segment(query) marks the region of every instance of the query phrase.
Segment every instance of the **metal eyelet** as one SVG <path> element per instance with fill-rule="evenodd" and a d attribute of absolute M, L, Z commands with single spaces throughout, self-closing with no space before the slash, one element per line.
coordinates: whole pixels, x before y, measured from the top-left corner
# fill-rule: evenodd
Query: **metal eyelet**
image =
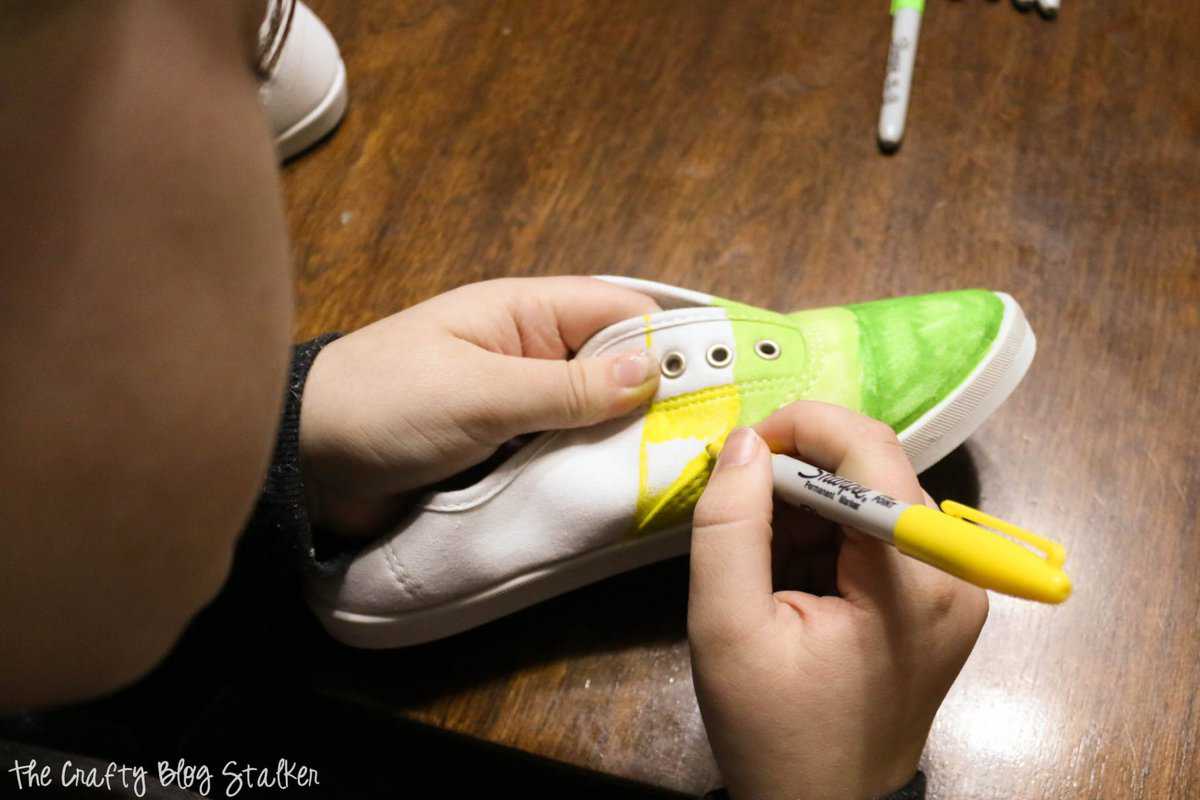
<path fill-rule="evenodd" d="M 670 379 L 676 378 L 683 374 L 686 368 L 686 360 L 683 354 L 677 351 L 672 351 L 665 354 L 661 361 L 661 372 L 664 377 Z"/>
<path fill-rule="evenodd" d="M 710 347 L 706 354 L 706 359 L 709 365 L 715 368 L 723 368 L 728 366 L 733 360 L 733 350 L 724 344 L 717 344 Z"/>
<path fill-rule="evenodd" d="M 757 355 L 765 360 L 776 360 L 781 354 L 781 349 L 775 341 L 768 339 L 762 339 L 755 343 L 755 351 Z"/>

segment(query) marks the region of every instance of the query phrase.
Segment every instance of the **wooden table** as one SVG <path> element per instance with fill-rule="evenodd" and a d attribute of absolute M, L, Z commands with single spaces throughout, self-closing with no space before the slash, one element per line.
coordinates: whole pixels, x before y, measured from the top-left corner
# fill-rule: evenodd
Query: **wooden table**
<path fill-rule="evenodd" d="M 1053 23 L 1000 2 L 929 0 L 906 142 L 896 157 L 881 156 L 873 139 L 890 24 L 882 3 L 764 0 L 480 0 L 340 3 L 313 0 L 343 47 L 353 101 L 342 128 L 323 148 L 284 169 L 300 299 L 297 335 L 352 328 L 461 283 L 499 276 L 605 272 L 660 279 L 784 310 L 977 285 L 1006 290 L 1019 298 L 1041 340 L 1037 360 L 1016 395 L 959 451 L 926 477 L 935 494 L 965 493 L 992 512 L 1057 535 L 1067 546 L 1077 594 L 1062 608 L 995 598 L 984 634 L 936 722 L 925 756 L 932 798 L 1183 798 L 1200 796 L 1200 535 L 1200 400 L 1200 4 L 1154 0 L 1134 5 L 1069 1 Z M 330 697 L 607 773 L 694 793 L 718 781 L 692 692 L 685 635 L 686 563 L 680 558 L 607 581 L 445 642 L 394 653 L 363 653 L 332 646 L 314 668 L 313 685 Z"/>

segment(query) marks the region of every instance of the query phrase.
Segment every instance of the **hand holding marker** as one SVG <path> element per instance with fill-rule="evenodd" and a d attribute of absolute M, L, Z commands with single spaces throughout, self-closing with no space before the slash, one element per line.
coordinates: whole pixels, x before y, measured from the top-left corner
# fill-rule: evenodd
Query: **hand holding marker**
<path fill-rule="evenodd" d="M 899 551 L 980 587 L 1045 603 L 1061 603 L 1070 596 L 1072 585 L 1062 568 L 1066 555 L 1063 546 L 1013 525 L 952 501 L 942 503 L 942 511 L 895 500 L 856 483 L 786 455 L 771 454 L 775 494 L 791 505 L 808 508 L 827 520 L 859 530 L 896 547 Z M 1042 550 L 1042 556 L 996 532 L 1001 532 Z M 715 460 L 718 447 L 710 444 L 709 455 Z"/>
<path fill-rule="evenodd" d="M 893 20 L 892 34 L 887 63 L 878 130 L 878 140 L 882 151 L 890 153 L 896 151 L 902 142 L 910 95 L 921 22 L 924 8 L 924 0 L 892 0 L 891 9 Z M 1036 0 L 1039 9 L 1043 16 L 1050 18 L 1057 15 L 1061 0 Z M 1022 11 L 1034 6 L 1035 0 L 1014 0 L 1014 4 Z"/>
<path fill-rule="evenodd" d="M 901 502 L 865 488 L 852 481 L 782 454 L 771 454 L 775 493 L 790 504 L 809 508 L 824 518 L 854 528 L 891 544 L 905 554 L 988 590 L 1047 603 L 1061 603 L 1071 594 L 1071 582 L 1061 568 L 1066 559 L 1064 547 L 1021 528 L 952 501 L 944 501 L 941 512 L 929 507 Z M 1020 544 L 973 523 L 981 523 L 1041 549 L 1041 557 Z"/>

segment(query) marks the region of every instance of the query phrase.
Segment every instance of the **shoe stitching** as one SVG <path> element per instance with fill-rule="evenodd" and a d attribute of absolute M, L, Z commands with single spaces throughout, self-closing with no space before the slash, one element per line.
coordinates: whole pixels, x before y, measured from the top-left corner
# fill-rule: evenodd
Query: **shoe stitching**
<path fill-rule="evenodd" d="M 755 379 L 707 388 L 661 401 L 651 406 L 651 413 L 667 413 L 684 408 L 711 403 L 728 397 L 730 388 L 736 388 L 739 395 L 765 393 L 773 388 L 772 384 L 796 384 L 799 392 L 808 388 L 802 380 L 789 376 L 775 376 Z M 811 379 L 807 384 L 811 387 Z"/>
<path fill-rule="evenodd" d="M 402 577 L 397 570 L 392 549 L 392 542 L 387 542 L 383 548 L 383 553 L 386 565 L 389 573 L 398 587 L 404 595 L 409 595 L 408 589 L 404 582 Z"/>
<path fill-rule="evenodd" d="M 389 542 L 383 547 L 385 561 L 391 574 L 400 590 L 410 599 L 415 600 L 419 599 L 419 593 L 410 584 L 411 579 L 400 563 L 398 555 L 393 551 L 393 543 Z"/>
<path fill-rule="evenodd" d="M 393 555 L 396 561 L 397 566 L 404 578 L 407 589 L 411 597 L 418 600 L 424 595 L 423 587 L 420 581 L 413 576 L 401 562 L 399 555 L 393 550 Z"/>

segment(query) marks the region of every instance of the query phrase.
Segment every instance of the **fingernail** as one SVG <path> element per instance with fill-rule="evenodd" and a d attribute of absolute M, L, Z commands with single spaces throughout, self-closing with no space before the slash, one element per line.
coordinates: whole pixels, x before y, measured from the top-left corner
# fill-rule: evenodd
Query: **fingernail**
<path fill-rule="evenodd" d="M 612 364 L 612 375 L 617 385 L 630 388 L 638 387 L 646 383 L 658 370 L 658 365 L 655 359 L 647 353 L 630 353 L 618 357 Z"/>
<path fill-rule="evenodd" d="M 732 466 L 740 466 L 746 464 L 754 457 L 762 441 L 758 434 L 752 428 L 740 427 L 729 434 L 718 458 L 716 469 Z"/>

